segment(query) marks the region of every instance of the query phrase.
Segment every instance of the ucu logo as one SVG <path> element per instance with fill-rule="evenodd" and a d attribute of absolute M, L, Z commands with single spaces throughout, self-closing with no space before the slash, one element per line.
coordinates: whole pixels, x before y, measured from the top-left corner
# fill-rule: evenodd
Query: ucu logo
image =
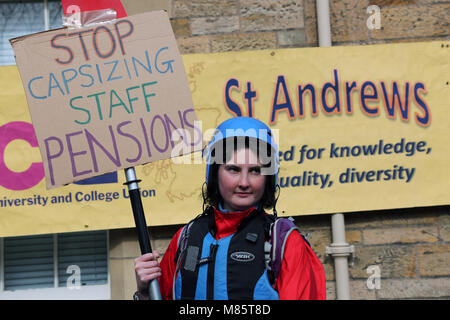
<path fill-rule="evenodd" d="M 0 126 L 0 185 L 6 189 L 18 191 L 30 189 L 39 183 L 45 177 L 44 168 L 42 162 L 33 162 L 25 171 L 17 172 L 10 170 L 5 163 L 5 151 L 9 143 L 10 143 L 16 140 L 22 140 L 27 141 L 31 148 L 38 148 L 38 144 L 32 124 L 24 121 L 15 121 L 4 124 Z M 77 184 L 90 184 L 113 183 L 117 183 L 117 171 L 100 176 L 95 177 L 78 182 Z"/>

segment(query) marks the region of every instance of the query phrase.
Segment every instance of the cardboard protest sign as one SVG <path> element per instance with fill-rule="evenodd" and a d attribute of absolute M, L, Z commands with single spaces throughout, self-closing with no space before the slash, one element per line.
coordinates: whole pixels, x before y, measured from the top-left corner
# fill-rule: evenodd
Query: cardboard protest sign
<path fill-rule="evenodd" d="M 86 28 L 53 30 L 17 38 L 11 40 L 43 161 L 47 188 L 53 188 L 101 174 L 200 150 L 202 146 L 201 136 L 194 129 L 195 113 L 183 63 L 166 11 L 153 11 Z"/>

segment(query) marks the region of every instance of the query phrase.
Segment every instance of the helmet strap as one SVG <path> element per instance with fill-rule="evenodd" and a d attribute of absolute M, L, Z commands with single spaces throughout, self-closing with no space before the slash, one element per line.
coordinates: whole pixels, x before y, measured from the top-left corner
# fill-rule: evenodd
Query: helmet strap
<path fill-rule="evenodd" d="M 278 183 L 277 183 L 275 192 L 275 196 L 276 194 L 273 206 L 273 213 L 276 219 L 277 217 L 277 213 L 276 206 L 280 193 L 280 187 Z"/>

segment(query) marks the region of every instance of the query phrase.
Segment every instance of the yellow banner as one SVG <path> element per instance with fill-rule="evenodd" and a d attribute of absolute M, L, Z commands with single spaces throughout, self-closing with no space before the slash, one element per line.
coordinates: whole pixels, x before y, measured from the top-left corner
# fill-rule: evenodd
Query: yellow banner
<path fill-rule="evenodd" d="M 449 114 L 450 88 L 448 76 L 450 72 L 449 41 L 399 44 L 322 48 L 311 48 L 187 55 L 183 57 L 196 112 L 206 142 L 214 129 L 222 121 L 234 116 L 252 116 L 269 124 L 278 138 L 281 157 L 279 179 L 281 190 L 277 208 L 280 216 L 359 211 L 449 204 L 450 178 L 448 160 L 450 155 Z M 45 189 L 44 172 L 27 107 L 24 91 L 16 67 L 0 67 L 0 236 L 6 236 L 133 227 L 134 221 L 124 182 L 124 173 L 120 171 L 96 178 L 84 185 L 73 184 L 49 191 Z M 201 189 L 205 176 L 205 165 L 197 154 L 193 157 L 176 158 L 136 167 L 137 177 L 142 180 L 140 185 L 148 225 L 163 225 L 184 223 L 196 216 L 202 209 Z"/>

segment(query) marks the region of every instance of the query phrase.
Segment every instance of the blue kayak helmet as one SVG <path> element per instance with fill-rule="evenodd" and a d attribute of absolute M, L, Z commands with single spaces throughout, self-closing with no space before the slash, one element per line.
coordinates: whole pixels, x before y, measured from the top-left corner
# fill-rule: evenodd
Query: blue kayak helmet
<path fill-rule="evenodd" d="M 274 190 L 277 185 L 279 162 L 279 157 L 278 148 L 271 130 L 268 126 L 259 120 L 249 117 L 234 117 L 223 122 L 217 127 L 210 142 L 204 151 L 203 156 L 206 157 L 206 183 L 207 187 L 210 179 L 211 164 L 216 163 L 223 163 L 223 153 L 225 149 L 229 150 L 233 148 L 228 148 L 230 140 L 234 140 L 234 143 L 247 139 L 250 143 L 255 142 L 266 145 L 269 148 L 258 148 L 258 156 L 263 165 L 262 174 L 270 175 L 274 175 Z M 271 152 L 264 152 L 268 150 Z"/>

